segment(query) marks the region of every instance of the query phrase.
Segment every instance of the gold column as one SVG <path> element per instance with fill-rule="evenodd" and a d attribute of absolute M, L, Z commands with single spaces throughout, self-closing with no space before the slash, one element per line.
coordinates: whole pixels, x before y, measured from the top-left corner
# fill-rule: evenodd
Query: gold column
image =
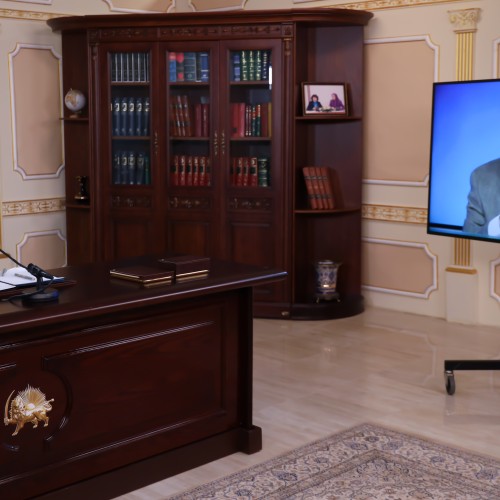
<path fill-rule="evenodd" d="M 477 30 L 476 26 L 479 15 L 481 9 L 477 8 L 449 11 L 449 18 L 452 25 L 457 36 L 456 51 L 456 81 L 462 81 L 471 80 L 473 77 L 473 61 L 474 35 Z M 454 265 L 462 267 L 471 267 L 471 245 L 469 239 L 454 239 Z"/>

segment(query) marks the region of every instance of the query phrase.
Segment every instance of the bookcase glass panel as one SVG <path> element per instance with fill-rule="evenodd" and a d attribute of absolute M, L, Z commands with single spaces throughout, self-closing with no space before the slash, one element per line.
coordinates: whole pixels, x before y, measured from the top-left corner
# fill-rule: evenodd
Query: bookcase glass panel
<path fill-rule="evenodd" d="M 177 81 L 169 85 L 169 94 L 168 98 L 169 106 L 169 127 L 170 145 L 168 149 L 170 166 L 169 186 L 184 186 L 205 187 L 210 186 L 212 181 L 210 173 L 211 160 L 210 139 L 211 132 L 210 127 L 210 91 L 209 86 L 203 83 L 191 83 Z"/>
<path fill-rule="evenodd" d="M 272 119 L 271 50 L 234 50 L 229 52 L 229 72 L 230 90 L 229 94 L 231 122 L 231 140 L 229 174 L 229 184 L 234 187 L 271 187 L 271 151 Z"/>
<path fill-rule="evenodd" d="M 150 150 L 150 56 L 148 52 L 114 52 L 109 54 L 109 61 L 111 88 L 110 94 L 111 98 L 110 108 L 112 116 L 110 121 L 111 125 L 112 151 L 111 163 L 112 167 L 111 179 L 112 185 L 151 185 Z"/>

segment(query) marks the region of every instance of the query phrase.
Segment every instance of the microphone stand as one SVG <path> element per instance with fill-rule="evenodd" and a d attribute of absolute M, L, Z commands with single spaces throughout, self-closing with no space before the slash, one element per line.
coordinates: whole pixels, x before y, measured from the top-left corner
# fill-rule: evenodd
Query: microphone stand
<path fill-rule="evenodd" d="M 48 289 L 55 277 L 34 264 L 31 263 L 27 266 L 25 266 L 15 259 L 9 254 L 0 248 L 0 252 L 20 267 L 24 268 L 30 274 L 36 278 L 36 290 L 31 292 L 23 293 L 10 298 L 10 299 L 21 298 L 24 303 L 32 303 L 49 302 L 58 300 L 59 292 L 53 289 Z M 44 281 L 45 277 L 48 281 Z"/>

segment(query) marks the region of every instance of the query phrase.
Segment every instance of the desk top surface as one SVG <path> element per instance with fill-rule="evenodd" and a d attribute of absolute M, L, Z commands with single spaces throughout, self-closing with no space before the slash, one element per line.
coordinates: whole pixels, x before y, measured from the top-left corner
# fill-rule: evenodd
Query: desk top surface
<path fill-rule="evenodd" d="M 125 260 L 113 263 L 96 263 L 79 266 L 72 266 L 51 270 L 54 275 L 66 278 L 67 282 L 58 286 L 59 296 L 58 301 L 29 305 L 25 305 L 18 299 L 0 302 L 0 334 L 14 331 L 32 326 L 37 327 L 58 322 L 71 321 L 90 314 L 97 316 L 129 310 L 133 308 L 173 302 L 185 299 L 264 284 L 283 279 L 287 276 L 285 271 L 265 269 L 258 267 L 211 259 L 209 276 L 186 282 L 149 287 L 145 287 L 138 283 L 111 277 L 109 271 L 118 266 L 141 264 L 146 265 L 156 265 L 158 257 L 151 256 Z"/>

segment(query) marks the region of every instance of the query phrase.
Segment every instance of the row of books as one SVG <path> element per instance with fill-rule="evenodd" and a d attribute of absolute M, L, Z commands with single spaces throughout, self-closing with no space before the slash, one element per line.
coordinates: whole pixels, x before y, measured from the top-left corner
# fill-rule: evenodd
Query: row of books
<path fill-rule="evenodd" d="M 116 151 L 113 155 L 113 160 L 112 183 L 115 185 L 147 185 L 151 184 L 150 158 L 147 153 L 132 151 Z"/>
<path fill-rule="evenodd" d="M 264 157 L 232 157 L 230 167 L 230 181 L 232 186 L 269 187 L 269 173 L 270 169 L 269 164 L 269 159 Z"/>
<path fill-rule="evenodd" d="M 149 136 L 150 112 L 150 102 L 148 97 L 113 97 L 111 102 L 112 122 L 112 132 L 113 136 Z"/>
<path fill-rule="evenodd" d="M 149 53 L 135 52 L 131 53 L 111 53 L 111 82 L 149 82 L 149 63 L 150 65 Z"/>
<path fill-rule="evenodd" d="M 178 154 L 174 155 L 170 173 L 170 185 L 175 186 L 211 186 L 211 173 L 210 158 L 207 156 L 181 155 Z"/>
<path fill-rule="evenodd" d="M 210 74 L 209 59 L 209 52 L 203 51 L 201 52 L 169 52 L 168 57 L 169 66 L 168 68 L 169 82 L 208 82 Z"/>
<path fill-rule="evenodd" d="M 233 51 L 231 54 L 231 80 L 235 82 L 244 81 L 268 81 L 269 79 L 271 64 L 271 50 L 242 50 L 240 51 Z"/>
<path fill-rule="evenodd" d="M 205 102 L 201 102 L 192 104 L 187 95 L 176 95 L 173 99 L 170 105 L 170 135 L 174 137 L 208 137 L 210 134 L 209 103 Z"/>
<path fill-rule="evenodd" d="M 230 104 L 231 116 L 231 137 L 270 137 L 272 128 L 271 125 L 272 118 L 271 107 L 271 103 L 264 103 L 252 104 L 241 102 L 236 102 Z"/>
<path fill-rule="evenodd" d="M 333 180 L 331 174 L 331 170 L 327 167 L 303 167 L 303 173 L 307 190 L 308 200 L 310 208 L 320 210 L 327 210 L 335 208 L 335 200 L 333 188 Z"/>

